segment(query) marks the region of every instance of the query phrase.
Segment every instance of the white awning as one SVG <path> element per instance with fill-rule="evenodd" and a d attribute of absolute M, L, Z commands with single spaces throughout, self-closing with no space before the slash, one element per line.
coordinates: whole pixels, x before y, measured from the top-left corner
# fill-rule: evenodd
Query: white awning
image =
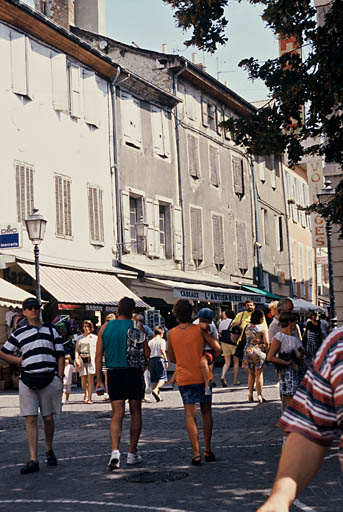
<path fill-rule="evenodd" d="M 137 307 L 148 307 L 148 305 L 143 301 L 128 288 L 113 274 L 109 273 L 76 269 L 69 269 L 44 265 L 40 265 L 40 278 L 41 286 L 55 298 L 58 303 L 86 305 L 91 306 L 110 306 L 117 306 L 120 299 L 126 296 L 134 299 Z M 18 262 L 19 266 L 35 280 L 35 268 L 33 264 Z"/>
<path fill-rule="evenodd" d="M 21 307 L 24 300 L 30 297 L 34 297 L 33 295 L 25 291 L 9 282 L 5 280 L 0 278 L 0 306 L 5 307 Z"/>
<path fill-rule="evenodd" d="M 292 298 L 291 300 L 292 300 L 294 307 L 294 311 L 296 312 L 317 311 L 324 313 L 325 313 L 325 309 L 303 299 L 296 299 Z"/>

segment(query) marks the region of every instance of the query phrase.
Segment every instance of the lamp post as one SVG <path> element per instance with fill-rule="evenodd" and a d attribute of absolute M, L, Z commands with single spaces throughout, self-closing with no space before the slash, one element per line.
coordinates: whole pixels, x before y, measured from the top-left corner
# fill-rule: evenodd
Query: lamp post
<path fill-rule="evenodd" d="M 135 225 L 136 229 L 137 240 L 138 238 L 137 247 L 139 243 L 143 243 L 143 253 L 146 253 L 147 249 L 146 245 L 148 232 L 148 227 L 149 227 L 148 223 L 144 222 L 144 220 L 142 216 L 141 216 L 138 222 L 137 221 Z"/>
<path fill-rule="evenodd" d="M 334 275 L 333 271 L 332 250 L 332 245 L 331 241 L 332 237 L 332 226 L 331 222 L 330 217 L 325 218 L 326 226 L 327 245 L 328 255 L 328 266 L 329 286 L 330 308 L 330 318 L 331 328 L 334 329 L 337 327 L 337 319 L 335 298 L 334 287 Z M 319 203 L 323 205 L 327 205 L 331 200 L 335 194 L 335 190 L 331 187 L 331 183 L 328 179 L 324 183 L 324 187 L 321 191 L 317 196 Z"/>
<path fill-rule="evenodd" d="M 31 214 L 26 217 L 25 222 L 28 236 L 34 247 L 35 270 L 36 282 L 36 295 L 39 305 L 41 302 L 40 278 L 39 267 L 39 245 L 44 238 L 46 227 L 47 221 L 38 212 L 39 210 L 34 208 Z"/>

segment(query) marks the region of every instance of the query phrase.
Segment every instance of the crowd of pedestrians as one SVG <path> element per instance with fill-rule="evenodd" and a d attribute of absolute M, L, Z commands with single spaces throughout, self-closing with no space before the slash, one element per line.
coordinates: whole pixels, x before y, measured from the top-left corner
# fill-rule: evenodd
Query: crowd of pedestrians
<path fill-rule="evenodd" d="M 202 452 L 200 447 L 196 403 L 200 404 L 204 444 L 203 457 L 206 462 L 215 462 L 216 456 L 211 446 L 213 424 L 212 403 L 213 363 L 222 353 L 225 358 L 220 383 L 227 388 L 227 377 L 233 356 L 233 385 L 239 385 L 239 360 L 248 374 L 248 402 L 254 401 L 254 389 L 260 404 L 265 402 L 263 395 L 263 372 L 266 362 L 273 363 L 276 368 L 280 392 L 282 416 L 279 423 L 286 440 L 272 494 L 260 512 L 280 512 L 286 510 L 295 497 L 314 475 L 335 435 L 335 430 L 343 427 L 343 328 L 336 329 L 323 341 L 328 330 L 328 323 L 313 313 L 303 330 L 289 298 L 269 305 L 271 322 L 268 328 L 264 312 L 250 300 L 246 301 L 244 310 L 235 315 L 230 309 L 224 311 L 217 330 L 211 308 L 202 308 L 194 321 L 193 303 L 185 299 L 179 299 L 172 309 L 178 325 L 168 331 L 168 345 L 164 338 L 164 329 L 157 325 L 153 331 L 144 324 L 142 315 L 134 315 L 135 305 L 133 299 L 125 297 L 119 302 L 117 315 L 108 316 L 96 337 L 92 320 L 85 320 L 82 324 L 83 335 L 77 337 L 73 365 L 71 354 L 65 354 L 60 334 L 52 324 L 41 322 L 40 303 L 34 298 L 24 300 L 22 313 L 27 323 L 14 330 L 0 352 L 0 357 L 20 368 L 19 396 L 20 414 L 26 418 L 26 431 L 30 460 L 19 471 L 24 474 L 40 471 L 37 455 L 38 433 L 38 412 L 43 417 L 47 465 L 57 465 L 57 458 L 53 450 L 54 415 L 61 412 L 61 404 L 68 404 L 73 375 L 76 371 L 80 374 L 85 403 L 91 403 L 96 374 L 96 391 L 98 395 L 108 395 L 112 412 L 110 431 L 112 449 L 108 466 L 111 471 L 118 469 L 121 463 L 120 443 L 126 399 L 129 403 L 130 419 L 130 443 L 127 455 L 127 465 L 135 465 L 143 460 L 137 449 L 142 427 L 142 402 L 145 396 L 144 370 L 149 370 L 153 396 L 157 402 L 161 400 L 160 389 L 167 380 L 168 359 L 177 366 L 172 379 L 177 383 L 184 409 L 186 429 L 193 452 L 191 464 L 197 466 L 202 465 Z"/>

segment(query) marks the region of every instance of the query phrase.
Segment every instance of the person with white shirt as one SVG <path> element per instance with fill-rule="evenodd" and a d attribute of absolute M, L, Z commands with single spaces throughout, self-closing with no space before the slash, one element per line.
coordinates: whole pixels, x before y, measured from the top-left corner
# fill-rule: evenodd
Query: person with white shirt
<path fill-rule="evenodd" d="M 164 384 L 167 380 L 167 376 L 166 369 L 168 365 L 168 361 L 166 353 L 166 342 L 163 338 L 164 330 L 162 326 L 156 326 L 154 329 L 154 336 L 148 343 L 150 350 L 150 354 L 149 367 L 150 371 L 151 381 L 153 388 L 152 394 L 157 402 L 161 401 L 160 393 L 160 389 Z"/>
<path fill-rule="evenodd" d="M 222 314 L 223 319 L 220 323 L 218 328 L 219 334 L 219 340 L 221 344 L 223 357 L 225 362 L 222 368 L 221 383 L 224 388 L 228 386 L 225 376 L 231 365 L 231 357 L 233 357 L 234 365 L 234 381 L 237 382 L 238 380 L 239 362 L 239 358 L 234 355 L 237 345 L 231 343 L 230 334 L 232 322 L 235 316 L 235 312 L 230 309 L 225 309 Z"/>

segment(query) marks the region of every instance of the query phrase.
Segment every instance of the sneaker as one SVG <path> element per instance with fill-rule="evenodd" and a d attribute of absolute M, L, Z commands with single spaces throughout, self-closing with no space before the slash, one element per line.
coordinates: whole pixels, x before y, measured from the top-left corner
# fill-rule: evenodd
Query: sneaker
<path fill-rule="evenodd" d="M 108 465 L 110 471 L 121 468 L 120 467 L 120 454 L 119 450 L 113 450 L 111 454 L 110 459 Z"/>
<path fill-rule="evenodd" d="M 46 452 L 46 462 L 48 466 L 56 466 L 57 464 L 57 459 L 53 451 L 53 450 L 48 451 L 50 452 Z"/>
<path fill-rule="evenodd" d="M 127 464 L 130 465 L 138 464 L 142 462 L 142 457 L 136 453 L 137 454 L 129 453 L 128 452 L 127 459 Z"/>
<path fill-rule="evenodd" d="M 207 396 L 211 396 L 212 394 L 212 390 L 210 386 L 205 386 L 205 395 Z"/>
<path fill-rule="evenodd" d="M 23 474 L 27 474 L 37 472 L 39 471 L 39 463 L 40 462 L 31 460 L 27 462 L 25 466 L 20 469 L 20 473 Z"/>

